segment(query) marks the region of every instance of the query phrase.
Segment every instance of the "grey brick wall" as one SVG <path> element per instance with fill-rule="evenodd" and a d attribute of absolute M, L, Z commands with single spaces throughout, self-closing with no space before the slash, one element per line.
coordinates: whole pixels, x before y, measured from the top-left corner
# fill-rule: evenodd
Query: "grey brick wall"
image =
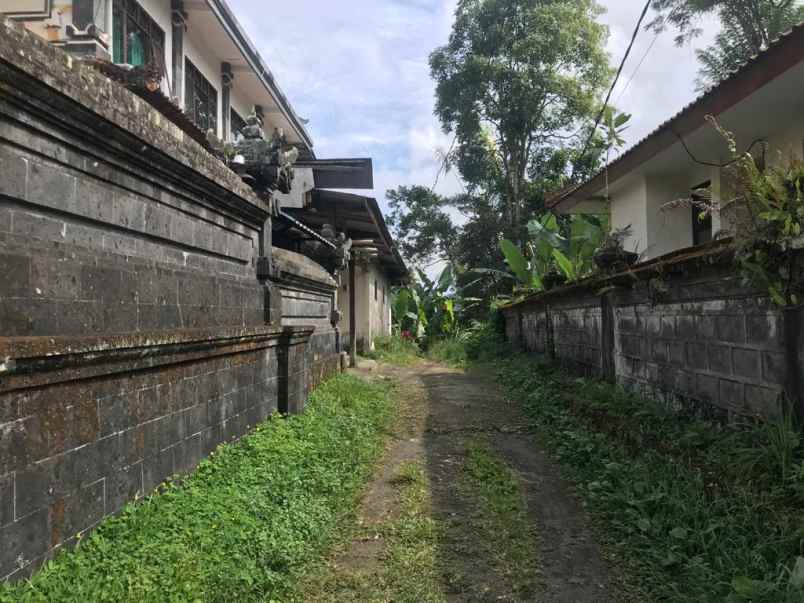
<path fill-rule="evenodd" d="M 595 279 L 572 288 L 538 295 L 505 310 L 507 337 L 531 352 L 550 356 L 586 374 L 596 374 L 616 379 L 621 385 L 648 395 L 657 396 L 670 403 L 716 409 L 720 412 L 751 416 L 771 417 L 778 413 L 780 396 L 788 395 L 796 377 L 788 371 L 789 354 L 784 314 L 761 293 L 743 286 L 720 245 L 709 256 L 671 263 L 673 270 L 660 274 L 666 289 L 660 296 L 650 292 L 649 280 L 658 276 L 649 267 L 636 276 Z M 803 322 L 799 321 L 798 342 L 804 341 Z M 595 295 L 603 289 L 609 293 Z"/>
<path fill-rule="evenodd" d="M 87 530 L 134 499 L 147 495 L 170 474 L 189 471 L 219 443 L 239 438 L 275 411 L 300 412 L 312 387 L 337 369 L 337 331 L 328 321 L 335 285 L 322 269 L 301 256 L 280 251 L 281 269 L 270 288 L 258 281 L 256 273 L 262 229 L 270 226 L 268 205 L 230 171 L 134 95 L 23 31 L 0 25 L 0 254 L 0 472 L 0 579 L 24 577 Z M 281 295 L 286 319 L 266 325 L 267 308 L 275 295 Z"/>

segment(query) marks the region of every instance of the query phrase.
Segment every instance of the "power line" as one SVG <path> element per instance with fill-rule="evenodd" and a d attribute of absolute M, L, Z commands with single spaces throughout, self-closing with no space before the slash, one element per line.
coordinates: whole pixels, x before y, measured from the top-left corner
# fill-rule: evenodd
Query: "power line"
<path fill-rule="evenodd" d="M 619 94 L 617 98 L 614 102 L 615 105 L 619 103 L 619 100 L 623 97 L 626 92 L 648 56 L 655 45 L 658 39 L 660 34 L 656 34 L 629 79 L 622 91 Z"/>
<path fill-rule="evenodd" d="M 620 64 L 616 75 L 593 127 L 580 154 L 580 158 L 584 156 L 604 115 L 614 90 L 635 42 L 651 4 L 653 0 L 647 0 L 637 24 L 632 35 L 630 43 Z"/>

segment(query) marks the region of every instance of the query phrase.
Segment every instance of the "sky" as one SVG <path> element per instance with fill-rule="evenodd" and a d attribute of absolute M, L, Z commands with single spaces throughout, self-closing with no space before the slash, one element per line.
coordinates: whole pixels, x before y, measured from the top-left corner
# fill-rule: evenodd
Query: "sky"
<path fill-rule="evenodd" d="M 432 50 L 448 41 L 456 0 L 294 0 L 290 1 L 230 0 L 231 6 L 299 116 L 310 120 L 308 126 L 318 158 L 372 157 L 375 189 L 364 193 L 375 197 L 386 210 L 385 191 L 403 185 L 433 186 L 439 168 L 436 149 L 447 150 L 451 141 L 433 114 L 434 87 L 429 75 L 428 56 Z M 698 67 L 694 51 L 712 41 L 713 23 L 705 35 L 692 45 L 676 48 L 671 31 L 657 38 L 652 32 L 641 31 L 614 95 L 616 108 L 634 115 L 625 138 L 630 146 L 696 98 L 695 82 Z M 613 66 L 620 63 L 642 8 L 641 0 L 601 0 L 608 12 L 600 18 L 611 28 L 608 48 Z M 456 173 L 440 178 L 436 191 L 445 195 L 459 192 L 463 188 Z"/>

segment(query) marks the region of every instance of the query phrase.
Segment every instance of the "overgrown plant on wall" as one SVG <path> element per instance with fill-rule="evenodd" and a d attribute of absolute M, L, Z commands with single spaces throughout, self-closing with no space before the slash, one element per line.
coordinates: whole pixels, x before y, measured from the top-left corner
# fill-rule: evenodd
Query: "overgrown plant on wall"
<path fill-rule="evenodd" d="M 595 269 L 594 259 L 595 253 L 602 243 L 608 230 L 608 221 L 606 217 L 583 215 L 572 216 L 567 224 L 562 227 L 555 215 L 548 213 L 527 223 L 529 238 L 524 245 L 525 253 L 521 252 L 518 246 L 508 239 L 500 240 L 500 247 L 511 273 L 503 273 L 488 269 L 475 269 L 476 273 L 507 277 L 515 281 L 514 292 L 535 292 L 578 280 L 591 274 Z"/>
<path fill-rule="evenodd" d="M 798 260 L 804 216 L 804 163 L 798 158 L 778 156 L 779 161 L 769 166 L 765 160 L 767 148 L 756 158 L 749 150 L 740 154 L 733 134 L 722 127 L 714 117 L 708 116 L 708 120 L 726 140 L 731 157 L 725 168 L 734 190 L 734 197 L 723 201 L 702 202 L 699 198 L 681 200 L 702 208 L 702 213 L 718 212 L 729 217 L 733 227 L 728 233 L 735 237 L 735 260 L 746 283 L 765 289 L 776 305 L 783 307 L 799 305 L 802 295 L 801 270 Z"/>

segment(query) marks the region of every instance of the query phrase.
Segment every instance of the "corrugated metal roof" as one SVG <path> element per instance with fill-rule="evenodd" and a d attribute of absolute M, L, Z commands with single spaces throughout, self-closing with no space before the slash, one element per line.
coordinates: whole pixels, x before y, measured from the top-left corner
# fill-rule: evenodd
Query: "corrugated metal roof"
<path fill-rule="evenodd" d="M 769 44 L 768 48 L 746 60 L 741 66 L 733 70 L 729 76 L 699 96 L 670 118 L 662 123 L 632 146 L 616 159 L 608 164 L 592 177 L 582 183 L 574 185 L 547 195 L 546 205 L 551 208 L 556 206 L 575 192 L 603 175 L 607 169 L 610 170 L 635 153 L 646 143 L 700 106 L 718 96 L 726 85 L 740 78 L 752 67 L 769 53 L 785 45 L 791 40 L 804 34 L 804 23 L 803 21 L 782 34 Z"/>

